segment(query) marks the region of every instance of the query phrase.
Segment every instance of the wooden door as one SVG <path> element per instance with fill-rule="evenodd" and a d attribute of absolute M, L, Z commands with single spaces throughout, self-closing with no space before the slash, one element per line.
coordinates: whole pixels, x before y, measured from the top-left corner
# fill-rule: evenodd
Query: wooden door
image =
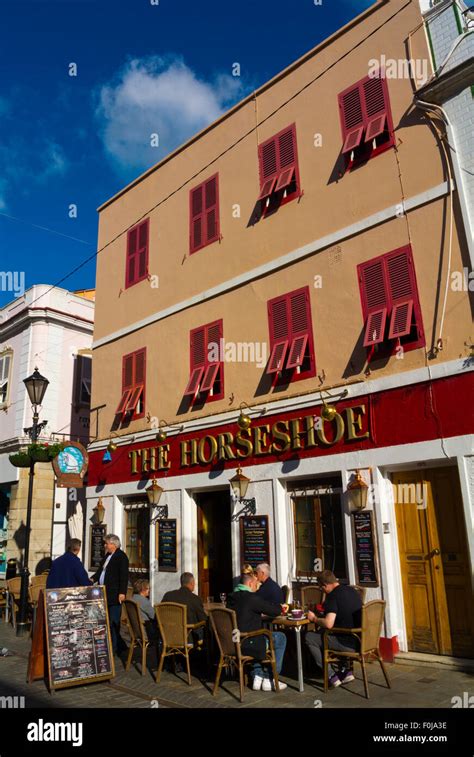
<path fill-rule="evenodd" d="M 429 470 L 398 473 L 392 476 L 395 497 L 397 526 L 408 642 L 408 650 L 449 655 L 472 656 L 473 633 L 472 612 L 472 595 L 467 567 L 467 544 L 457 470 L 451 467 Z"/>
<path fill-rule="evenodd" d="M 209 561 L 208 552 L 208 522 L 205 509 L 202 505 L 198 504 L 197 509 L 198 550 L 198 581 L 199 595 L 204 603 L 210 595 Z"/>

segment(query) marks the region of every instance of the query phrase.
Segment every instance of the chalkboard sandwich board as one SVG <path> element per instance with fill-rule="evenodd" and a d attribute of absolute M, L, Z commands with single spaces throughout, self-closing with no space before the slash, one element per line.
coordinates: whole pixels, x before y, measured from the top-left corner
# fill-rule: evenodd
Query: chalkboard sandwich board
<path fill-rule="evenodd" d="M 268 515 L 261 516 L 244 516 L 240 518 L 240 533 L 242 564 L 249 563 L 254 567 L 260 563 L 270 563 Z"/>
<path fill-rule="evenodd" d="M 101 562 L 105 555 L 104 539 L 106 534 L 107 524 L 94 524 L 90 526 L 90 555 L 89 570 L 96 570 L 100 567 Z"/>
<path fill-rule="evenodd" d="M 371 510 L 352 513 L 355 545 L 355 550 L 356 566 L 358 578 L 357 583 L 363 586 L 377 587 L 379 585 L 377 559 L 377 550 L 373 522 L 373 514 Z"/>
<path fill-rule="evenodd" d="M 168 572 L 175 572 L 178 570 L 177 561 L 178 546 L 177 523 L 177 519 L 165 519 L 157 521 L 157 530 L 156 547 L 159 571 Z"/>
<path fill-rule="evenodd" d="M 44 600 L 46 635 L 46 652 L 50 690 L 93 682 L 107 680 L 115 676 L 114 661 L 111 640 L 105 590 L 104 585 L 55 589 L 47 589 L 44 594 Z"/>

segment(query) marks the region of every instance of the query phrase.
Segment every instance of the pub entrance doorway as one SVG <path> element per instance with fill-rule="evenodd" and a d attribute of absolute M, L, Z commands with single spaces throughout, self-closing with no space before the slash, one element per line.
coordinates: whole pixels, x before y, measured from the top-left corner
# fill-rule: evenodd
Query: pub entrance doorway
<path fill-rule="evenodd" d="M 221 491 L 203 492 L 195 495 L 197 510 L 198 573 L 199 595 L 205 603 L 210 596 L 218 603 L 221 592 L 231 593 L 233 588 L 232 567 L 231 507 L 230 491 L 222 490 Z"/>

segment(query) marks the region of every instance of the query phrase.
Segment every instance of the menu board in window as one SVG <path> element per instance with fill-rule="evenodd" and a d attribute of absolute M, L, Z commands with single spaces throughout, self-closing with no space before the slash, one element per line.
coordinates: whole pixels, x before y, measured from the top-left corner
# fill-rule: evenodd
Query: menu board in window
<path fill-rule="evenodd" d="M 111 679 L 115 674 L 114 664 L 107 608 L 105 586 L 87 586 L 56 589 L 47 589 L 44 594 L 46 637 L 46 654 L 48 666 L 50 688 L 54 689 Z"/>
<path fill-rule="evenodd" d="M 240 533 L 242 564 L 248 563 L 254 567 L 260 563 L 270 563 L 268 515 L 261 516 L 244 516 L 240 518 Z"/>
<path fill-rule="evenodd" d="M 175 572 L 178 570 L 177 559 L 178 546 L 177 529 L 177 519 L 165 519 L 157 521 L 156 548 L 156 554 L 158 561 L 158 567 L 159 571 L 168 572 Z"/>
<path fill-rule="evenodd" d="M 356 569 L 358 578 L 357 583 L 362 586 L 368 586 L 375 587 L 379 585 L 377 563 L 377 553 L 372 510 L 352 513 L 355 544 Z"/>
<path fill-rule="evenodd" d="M 94 524 L 90 526 L 90 558 L 89 569 L 94 571 L 98 569 L 105 554 L 104 540 L 107 528 L 106 524 Z"/>

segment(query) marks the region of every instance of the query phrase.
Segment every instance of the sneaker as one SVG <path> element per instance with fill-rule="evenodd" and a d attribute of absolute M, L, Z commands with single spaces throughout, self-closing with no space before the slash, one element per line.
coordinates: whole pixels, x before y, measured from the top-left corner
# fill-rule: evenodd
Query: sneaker
<path fill-rule="evenodd" d="M 341 683 L 346 684 L 351 682 L 355 680 L 355 678 L 351 670 L 347 670 L 345 671 L 341 671 L 339 675 Z"/>
<path fill-rule="evenodd" d="M 262 686 L 262 690 L 267 691 L 274 691 L 276 690 L 275 683 L 272 679 L 270 682 L 270 679 L 264 678 L 263 681 Z M 283 690 L 287 688 L 287 684 L 280 680 L 279 684 L 280 690 Z"/>
<path fill-rule="evenodd" d="M 254 676 L 253 681 L 252 688 L 254 691 L 258 691 L 262 689 L 262 684 L 264 679 L 260 676 Z"/>
<path fill-rule="evenodd" d="M 281 691 L 287 688 L 287 684 L 280 680 L 279 681 L 279 687 L 280 691 Z M 272 683 L 272 687 L 276 692 L 276 686 L 274 680 Z"/>
<path fill-rule="evenodd" d="M 340 686 L 341 684 L 341 680 L 340 680 L 338 675 L 337 674 L 333 674 L 329 679 L 329 684 L 331 688 L 336 688 Z"/>

